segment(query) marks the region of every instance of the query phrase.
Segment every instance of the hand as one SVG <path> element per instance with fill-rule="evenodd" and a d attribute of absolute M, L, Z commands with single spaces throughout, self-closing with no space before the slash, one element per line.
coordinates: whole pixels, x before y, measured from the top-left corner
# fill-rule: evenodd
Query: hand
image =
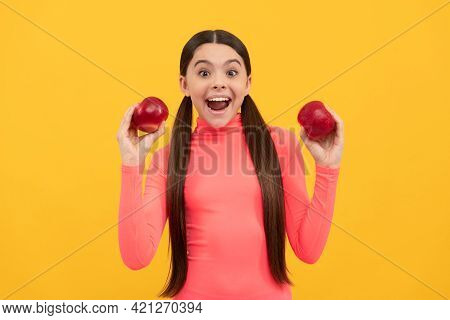
<path fill-rule="evenodd" d="M 122 120 L 116 137 L 119 144 L 120 151 L 122 162 L 123 164 L 132 166 L 141 164 L 145 159 L 145 157 L 153 144 L 159 137 L 165 133 L 165 120 L 161 123 L 157 131 L 153 133 L 149 133 L 145 135 L 138 137 L 136 128 L 130 128 L 131 119 L 135 108 L 139 104 L 136 104 L 128 108 Z"/>
<path fill-rule="evenodd" d="M 326 109 L 331 113 L 337 125 L 336 130 L 329 134 L 328 136 L 321 140 L 317 141 L 312 140 L 308 138 L 305 131 L 303 127 L 301 127 L 300 136 L 306 146 L 315 160 L 317 164 L 326 167 L 335 168 L 339 168 L 340 166 L 344 143 L 344 125 L 342 119 L 329 107 L 325 105 Z"/>

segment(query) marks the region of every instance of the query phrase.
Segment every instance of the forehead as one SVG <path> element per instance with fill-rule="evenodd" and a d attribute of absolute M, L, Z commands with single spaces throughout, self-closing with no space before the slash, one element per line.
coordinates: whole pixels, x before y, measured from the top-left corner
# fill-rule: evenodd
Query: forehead
<path fill-rule="evenodd" d="M 214 64 L 220 66 L 226 61 L 230 59 L 237 59 L 243 66 L 243 61 L 241 57 L 237 53 L 234 49 L 227 45 L 214 43 L 206 43 L 208 44 L 203 44 L 197 48 L 195 52 L 191 61 L 191 65 L 193 66 L 197 60 L 209 60 Z"/>

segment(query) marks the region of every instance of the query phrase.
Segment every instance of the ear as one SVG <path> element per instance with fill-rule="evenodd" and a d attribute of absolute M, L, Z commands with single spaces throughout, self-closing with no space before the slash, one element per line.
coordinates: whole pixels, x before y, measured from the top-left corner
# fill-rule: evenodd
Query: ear
<path fill-rule="evenodd" d="M 180 77 L 179 82 L 181 91 L 183 92 L 185 96 L 189 97 L 190 95 L 189 91 L 187 87 L 187 85 L 186 78 L 184 76 L 180 75 Z"/>
<path fill-rule="evenodd" d="M 251 75 L 249 76 L 248 76 L 245 92 L 245 96 L 249 94 L 250 89 L 251 85 Z"/>

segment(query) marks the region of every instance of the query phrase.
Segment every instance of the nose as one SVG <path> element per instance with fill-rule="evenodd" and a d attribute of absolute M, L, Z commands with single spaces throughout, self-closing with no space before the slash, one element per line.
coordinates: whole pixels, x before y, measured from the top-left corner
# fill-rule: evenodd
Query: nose
<path fill-rule="evenodd" d="M 215 77 L 213 84 L 214 89 L 220 88 L 224 89 L 226 87 L 225 82 L 221 76 L 216 76 L 218 77 Z"/>

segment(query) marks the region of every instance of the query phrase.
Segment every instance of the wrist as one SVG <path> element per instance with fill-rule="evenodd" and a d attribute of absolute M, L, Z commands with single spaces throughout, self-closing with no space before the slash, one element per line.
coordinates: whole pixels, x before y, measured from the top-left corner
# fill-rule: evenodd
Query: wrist
<path fill-rule="evenodd" d="M 139 160 L 134 158 L 124 159 L 121 161 L 123 165 L 128 166 L 136 166 L 140 165 L 145 164 L 145 158 L 141 158 L 140 156 Z"/>
<path fill-rule="evenodd" d="M 133 158 L 123 158 L 121 161 L 122 164 L 126 166 L 136 166 L 140 163 L 139 162 L 137 159 Z"/>
<path fill-rule="evenodd" d="M 336 169 L 340 168 L 340 163 L 338 164 L 327 164 L 316 162 L 316 166 L 324 168 L 332 169 Z"/>
<path fill-rule="evenodd" d="M 126 162 L 122 161 L 122 166 L 130 167 L 134 167 L 139 165 L 138 163 L 130 162 Z"/>

